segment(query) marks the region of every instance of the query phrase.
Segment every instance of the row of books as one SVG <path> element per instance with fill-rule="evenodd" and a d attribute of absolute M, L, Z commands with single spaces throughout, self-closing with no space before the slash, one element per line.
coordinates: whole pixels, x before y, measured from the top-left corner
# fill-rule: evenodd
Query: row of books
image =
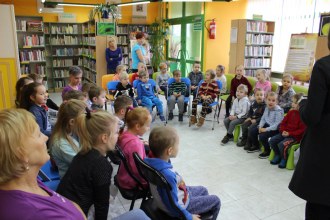
<path fill-rule="evenodd" d="M 83 48 L 83 55 L 90 56 L 94 58 L 96 58 L 96 50 L 93 48 Z"/>
<path fill-rule="evenodd" d="M 33 69 L 32 66 L 28 65 L 21 65 L 20 70 L 21 70 L 21 74 L 28 74 L 35 73 L 41 75 L 45 75 L 46 71 L 45 73 L 45 67 L 44 65 L 40 65 L 36 64 Z"/>
<path fill-rule="evenodd" d="M 245 71 L 245 75 L 248 76 L 256 77 L 256 73 L 257 69 L 248 69 L 246 70 Z M 268 75 L 270 74 L 270 70 L 266 70 Z"/>
<path fill-rule="evenodd" d="M 130 67 L 129 63 L 130 64 L 129 60 L 130 61 L 129 57 L 123 57 L 122 60 L 122 64 L 129 65 Z"/>
<path fill-rule="evenodd" d="M 83 44 L 95 45 L 96 41 L 96 38 L 94 37 L 83 37 Z"/>
<path fill-rule="evenodd" d="M 44 36 L 34 35 L 24 35 L 23 38 L 23 46 L 27 47 L 32 46 L 44 46 Z"/>
<path fill-rule="evenodd" d="M 50 38 L 50 44 L 55 45 L 76 45 L 81 43 L 80 40 L 80 38 L 72 36 L 65 36 L 65 35 L 62 37 L 54 37 Z"/>
<path fill-rule="evenodd" d="M 83 58 L 83 66 L 91 69 L 94 70 L 96 69 L 96 62 L 95 60 L 91 60 L 89 59 Z"/>
<path fill-rule="evenodd" d="M 74 25 L 60 26 L 53 26 L 53 24 L 50 28 L 50 33 L 52 34 L 79 34 L 78 27 L 78 25 Z M 46 26 L 45 31 L 46 34 L 48 34 L 49 32 L 48 26 Z"/>
<path fill-rule="evenodd" d="M 273 42 L 273 35 L 254 34 L 246 34 L 246 44 L 272 44 Z"/>
<path fill-rule="evenodd" d="M 95 33 L 95 25 L 89 25 L 88 27 L 86 26 L 82 26 L 82 33 L 86 34 L 90 34 Z"/>
<path fill-rule="evenodd" d="M 122 49 L 122 53 L 124 54 L 128 54 L 129 53 L 128 46 L 123 46 Z"/>
<path fill-rule="evenodd" d="M 53 73 L 53 77 L 56 78 L 60 78 L 69 77 L 69 70 L 65 69 L 61 69 L 63 70 L 55 70 Z"/>
<path fill-rule="evenodd" d="M 96 74 L 93 72 L 88 70 L 84 70 L 84 77 L 88 79 L 89 81 L 96 82 Z"/>
<path fill-rule="evenodd" d="M 45 59 L 45 52 L 41 50 L 34 50 L 30 51 L 24 50 L 19 52 L 20 56 L 20 60 L 21 62 L 32 61 L 44 61 Z"/>
<path fill-rule="evenodd" d="M 271 59 L 269 58 L 248 58 L 244 59 L 244 64 L 245 68 L 257 68 L 259 67 L 264 68 L 262 67 L 266 68 L 270 67 Z"/>
<path fill-rule="evenodd" d="M 254 32 L 267 32 L 268 28 L 267 23 L 262 21 L 248 21 L 247 24 L 247 31 Z"/>
<path fill-rule="evenodd" d="M 66 86 L 67 84 L 68 83 L 64 80 L 60 80 L 58 81 L 59 80 L 55 81 L 55 88 L 62 88 Z"/>
<path fill-rule="evenodd" d="M 82 66 L 82 59 L 80 58 L 76 59 L 54 59 L 53 62 L 53 67 L 69 67 L 74 65 L 78 66 Z"/>
<path fill-rule="evenodd" d="M 59 48 L 55 50 L 55 54 L 53 55 L 58 56 L 77 56 L 82 55 L 83 49 L 81 48 Z"/>
<path fill-rule="evenodd" d="M 28 21 L 24 20 L 16 20 L 16 30 L 21 31 L 41 32 L 43 31 L 43 22 L 38 20 L 32 20 Z"/>
<path fill-rule="evenodd" d="M 245 56 L 271 56 L 272 54 L 272 48 L 274 47 L 270 46 L 245 46 Z"/>
<path fill-rule="evenodd" d="M 118 36 L 117 43 L 120 44 L 127 44 L 127 36 L 123 35 L 124 36 Z"/>

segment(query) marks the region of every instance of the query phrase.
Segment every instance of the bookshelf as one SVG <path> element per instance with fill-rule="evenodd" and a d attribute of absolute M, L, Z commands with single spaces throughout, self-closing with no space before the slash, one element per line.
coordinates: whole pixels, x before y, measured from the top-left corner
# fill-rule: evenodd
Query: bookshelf
<path fill-rule="evenodd" d="M 27 74 L 34 73 L 39 74 L 45 76 L 47 75 L 46 70 L 45 42 L 43 18 L 38 16 L 16 16 L 15 18 L 16 24 L 16 28 L 18 48 L 20 63 L 20 74 Z"/>
<path fill-rule="evenodd" d="M 96 40 L 97 38 L 95 32 L 95 22 L 91 21 L 87 21 L 82 24 L 82 31 L 83 49 L 82 56 L 84 72 L 83 75 L 84 80 L 88 81 L 89 82 L 95 83 L 97 81 L 96 54 Z"/>
<path fill-rule="evenodd" d="M 273 39 L 275 27 L 275 22 L 258 20 L 239 19 L 231 21 L 232 34 L 236 32 L 236 40 L 232 39 L 235 38 L 232 36 L 230 47 L 229 72 L 234 74 L 236 65 L 244 65 L 245 69 L 245 74 L 248 76 L 255 76 L 257 69 L 266 69 L 270 74 L 271 68 L 273 48 Z"/>
<path fill-rule="evenodd" d="M 126 65 L 130 68 L 132 63 L 131 50 L 130 40 L 135 39 L 135 34 L 138 32 L 143 32 L 148 34 L 149 32 L 149 25 L 141 24 L 117 24 L 116 30 L 116 34 L 118 41 L 118 47 L 121 47 L 123 55 L 122 64 Z"/>

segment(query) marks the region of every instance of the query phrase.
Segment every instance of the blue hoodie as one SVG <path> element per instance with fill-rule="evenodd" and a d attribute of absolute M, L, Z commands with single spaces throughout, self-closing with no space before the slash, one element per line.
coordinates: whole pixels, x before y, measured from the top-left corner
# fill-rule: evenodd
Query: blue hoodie
<path fill-rule="evenodd" d="M 156 86 L 156 84 L 154 80 L 149 79 L 148 82 L 143 82 L 141 81 L 137 83 L 137 93 L 138 95 L 137 100 L 142 100 L 142 97 L 154 98 L 155 96 L 154 90 Z"/>
<path fill-rule="evenodd" d="M 189 193 L 184 182 L 182 178 L 178 173 L 174 171 L 171 163 L 165 161 L 158 158 L 144 158 L 145 162 L 163 174 L 166 179 L 171 186 L 172 190 L 171 189 L 171 194 L 174 201 L 178 208 L 183 212 L 187 220 L 192 220 L 192 214 L 187 211 L 186 209 L 189 203 Z M 179 214 L 171 206 L 167 196 L 166 189 L 158 188 L 159 195 L 170 214 L 174 217 L 179 217 Z"/>
<path fill-rule="evenodd" d="M 259 126 L 261 128 L 266 124 L 270 125 L 266 129 L 266 131 L 270 131 L 277 130 L 279 125 L 283 119 L 284 115 L 284 111 L 283 110 L 280 106 L 276 105 L 273 109 L 268 109 L 270 108 L 266 107 L 264 112 L 261 118 Z"/>

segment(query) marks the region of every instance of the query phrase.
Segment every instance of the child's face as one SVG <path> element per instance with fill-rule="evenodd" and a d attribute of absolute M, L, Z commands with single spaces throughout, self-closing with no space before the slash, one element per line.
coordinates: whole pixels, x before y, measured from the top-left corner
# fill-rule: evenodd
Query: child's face
<path fill-rule="evenodd" d="M 262 91 L 257 91 L 255 94 L 255 98 L 258 103 L 260 103 L 264 101 L 264 92 Z"/>
<path fill-rule="evenodd" d="M 263 74 L 259 72 L 257 72 L 256 77 L 258 81 L 264 81 L 265 79 L 265 78 L 264 74 Z"/>
<path fill-rule="evenodd" d="M 236 91 L 236 96 L 239 100 L 240 99 L 246 96 L 246 94 L 244 90 L 240 89 Z"/>
<path fill-rule="evenodd" d="M 283 78 L 282 81 L 283 88 L 286 90 L 290 88 L 292 84 L 292 82 L 290 78 L 286 77 L 287 78 Z"/>
<path fill-rule="evenodd" d="M 152 120 L 151 115 L 149 115 L 147 120 L 144 124 L 144 125 L 139 127 L 138 131 L 138 135 L 143 136 L 146 132 L 150 130 L 150 125 Z"/>
<path fill-rule="evenodd" d="M 221 68 L 216 68 L 216 73 L 217 77 L 221 77 L 224 73 L 225 72 L 220 69 Z"/>
<path fill-rule="evenodd" d="M 146 69 L 144 65 L 138 65 L 138 73 L 142 71 L 146 71 Z"/>
<path fill-rule="evenodd" d="M 297 110 L 299 109 L 299 106 L 297 102 L 299 101 L 297 100 L 293 97 L 292 98 L 292 106 L 291 104 L 292 109 Z"/>
<path fill-rule="evenodd" d="M 206 73 L 205 75 L 205 79 L 206 81 L 210 81 L 211 79 L 211 74 L 210 73 Z"/>
<path fill-rule="evenodd" d="M 120 80 L 120 81 L 124 87 L 125 86 L 129 84 L 128 83 L 129 79 L 126 77 Z"/>
<path fill-rule="evenodd" d="M 160 69 L 161 73 L 164 74 L 167 72 L 167 66 L 166 65 Z"/>
<path fill-rule="evenodd" d="M 267 106 L 269 109 L 273 109 L 277 104 L 277 100 L 276 96 L 268 96 L 267 99 Z"/>
<path fill-rule="evenodd" d="M 81 83 L 82 77 L 82 73 L 78 74 L 77 76 L 71 75 L 70 76 L 70 84 L 73 86 L 77 86 Z"/>
<path fill-rule="evenodd" d="M 104 104 L 106 100 L 106 94 L 103 90 L 100 95 L 98 97 L 94 97 L 93 99 L 93 103 L 97 105 L 99 105 L 103 107 Z"/>
<path fill-rule="evenodd" d="M 175 82 L 181 82 L 181 74 L 178 74 L 174 76 Z"/>
<path fill-rule="evenodd" d="M 111 150 L 115 149 L 115 146 L 118 140 L 119 132 L 119 127 L 118 123 L 115 123 L 115 124 L 111 126 L 111 134 L 108 138 L 107 146 L 107 150 Z"/>
<path fill-rule="evenodd" d="M 142 77 L 141 76 L 140 80 L 145 83 L 148 82 L 149 78 L 149 76 L 147 75 Z"/>
<path fill-rule="evenodd" d="M 193 71 L 194 73 L 198 73 L 200 70 L 200 64 L 194 64 L 193 67 Z"/>
<path fill-rule="evenodd" d="M 45 86 L 41 85 L 36 88 L 36 91 L 35 95 L 31 95 L 30 97 L 33 102 L 37 105 L 42 105 L 46 104 L 47 100 L 47 95 Z"/>
<path fill-rule="evenodd" d="M 236 68 L 236 76 L 237 78 L 241 78 L 244 74 L 244 70 L 243 67 L 240 67 Z"/>

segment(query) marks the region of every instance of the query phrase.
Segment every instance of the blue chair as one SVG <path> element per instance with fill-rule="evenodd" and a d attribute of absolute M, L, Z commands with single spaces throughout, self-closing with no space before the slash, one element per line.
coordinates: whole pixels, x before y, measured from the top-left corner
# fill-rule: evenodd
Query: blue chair
<path fill-rule="evenodd" d="M 156 83 L 153 79 L 149 79 L 148 81 L 151 85 L 153 89 L 153 90 L 156 94 Z M 133 87 L 136 92 L 137 95 L 137 91 L 138 85 L 142 82 L 139 80 L 134 80 L 133 83 Z M 156 106 L 154 105 L 151 107 L 153 108 Z M 157 97 L 159 96 L 157 95 L 156 95 Z M 142 104 L 141 106 L 143 106 Z"/>
<path fill-rule="evenodd" d="M 108 92 L 107 99 L 109 100 L 112 107 L 113 112 L 114 112 L 113 105 L 113 103 L 115 99 L 114 95 L 109 92 L 111 91 L 115 91 L 119 82 L 120 81 L 111 81 L 107 83 L 107 88 Z"/>
<path fill-rule="evenodd" d="M 214 102 L 209 105 L 214 111 L 213 119 L 212 121 L 213 125 L 212 126 L 212 130 L 214 130 L 215 122 L 216 121 L 217 121 L 219 125 L 220 107 L 220 91 L 219 94 L 217 94 L 217 96 Z M 218 80 L 216 80 L 217 85 L 219 89 L 220 90 L 221 90 L 222 86 L 222 82 Z M 201 85 L 204 81 L 205 80 L 201 80 L 198 85 L 198 88 L 197 93 L 198 95 L 198 91 Z M 189 121 L 189 126 L 191 126 L 190 122 Z M 198 105 L 201 105 L 201 103 L 198 103 Z"/>
<path fill-rule="evenodd" d="M 186 88 L 189 93 L 189 96 L 186 97 L 185 95 L 184 99 L 184 103 L 187 104 L 188 108 L 188 117 L 190 117 L 190 100 L 191 90 L 190 92 L 191 83 L 190 79 L 185 77 L 182 77 L 181 80 L 183 82 L 186 84 Z M 169 92 L 169 86 L 176 81 L 175 80 L 174 78 L 170 78 L 168 81 L 167 89 L 167 93 Z M 168 105 L 166 105 L 166 124 L 168 121 Z M 167 94 L 167 96 L 168 98 L 169 94 Z"/>
<path fill-rule="evenodd" d="M 39 171 L 38 175 L 38 179 L 42 181 L 45 186 L 46 184 L 46 186 L 54 191 L 56 191 L 58 185 L 60 181 L 60 178 L 58 170 L 53 169 L 50 161 L 47 161 L 46 164 L 43 165 Z"/>

